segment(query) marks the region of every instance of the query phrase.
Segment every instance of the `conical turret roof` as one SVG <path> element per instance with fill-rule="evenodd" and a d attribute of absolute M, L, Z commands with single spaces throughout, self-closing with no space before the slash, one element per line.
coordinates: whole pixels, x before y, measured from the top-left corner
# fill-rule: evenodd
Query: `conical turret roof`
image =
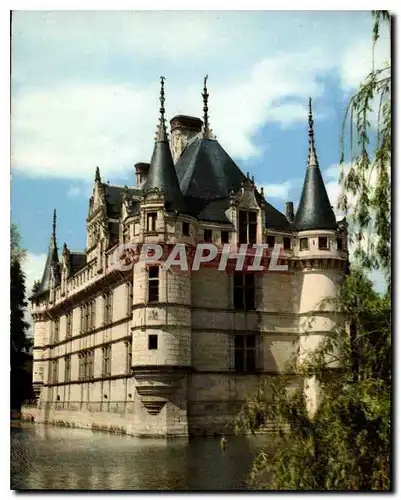
<path fill-rule="evenodd" d="M 160 113 L 160 122 L 158 128 L 156 139 L 147 178 L 143 187 L 144 194 L 150 190 L 157 189 L 164 192 L 166 208 L 181 211 L 184 209 L 184 200 L 179 185 L 169 143 L 165 124 L 164 109 L 164 77 L 161 77 L 161 93 L 160 100 L 161 104 Z"/>
<path fill-rule="evenodd" d="M 329 199 L 327 193 L 319 166 L 315 147 L 312 110 L 311 99 L 309 101 L 309 144 L 308 165 L 300 201 L 295 218 L 295 227 L 298 231 L 320 229 L 335 230 L 337 227 L 336 218 Z"/>
<path fill-rule="evenodd" d="M 56 239 L 56 210 L 54 210 L 53 219 L 53 228 L 50 240 L 47 258 L 42 278 L 39 286 L 35 294 L 35 295 L 39 295 L 48 292 L 50 289 L 52 278 L 53 278 L 56 286 L 60 283 L 60 265 L 58 255 Z"/>

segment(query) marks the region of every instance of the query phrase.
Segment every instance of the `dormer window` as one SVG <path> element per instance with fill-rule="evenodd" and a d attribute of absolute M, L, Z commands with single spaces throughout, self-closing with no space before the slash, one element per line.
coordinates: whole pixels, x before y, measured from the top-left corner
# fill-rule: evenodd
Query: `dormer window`
<path fill-rule="evenodd" d="M 266 242 L 269 247 L 270 248 L 274 248 L 275 242 L 275 237 L 270 235 L 266 237 Z"/>
<path fill-rule="evenodd" d="M 251 212 L 240 210 L 239 213 L 239 221 L 238 225 L 239 233 L 239 243 L 241 244 L 245 243 L 250 244 L 256 244 L 257 226 L 257 216 L 256 212 Z"/>
<path fill-rule="evenodd" d="M 157 214 L 156 212 L 152 212 L 147 214 L 147 231 L 154 232 L 156 231 L 156 226 Z"/>
<path fill-rule="evenodd" d="M 205 229 L 204 232 L 204 241 L 207 242 L 212 242 L 212 230 L 210 229 Z"/>
<path fill-rule="evenodd" d="M 182 232 L 184 236 L 189 236 L 190 234 L 190 227 L 188 222 L 183 222 L 182 225 Z"/>
<path fill-rule="evenodd" d="M 326 237 L 318 237 L 318 246 L 319 250 L 326 250 L 329 248 L 328 245 L 328 238 Z"/>
<path fill-rule="evenodd" d="M 284 237 L 283 240 L 283 244 L 284 250 L 291 250 L 291 238 L 289 237 Z"/>
<path fill-rule="evenodd" d="M 221 231 L 221 242 L 224 244 L 229 243 L 229 232 L 227 231 Z"/>
<path fill-rule="evenodd" d="M 309 246 L 309 242 L 308 238 L 301 238 L 300 241 L 300 250 L 308 250 Z"/>

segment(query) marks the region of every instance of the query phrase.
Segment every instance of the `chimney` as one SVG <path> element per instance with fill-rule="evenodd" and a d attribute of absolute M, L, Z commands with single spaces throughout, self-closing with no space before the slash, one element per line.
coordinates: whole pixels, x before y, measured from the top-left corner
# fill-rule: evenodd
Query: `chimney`
<path fill-rule="evenodd" d="M 150 165 L 149 163 L 140 162 L 140 163 L 135 164 L 136 184 L 137 188 L 141 188 L 146 180 L 149 171 Z"/>
<path fill-rule="evenodd" d="M 286 217 L 290 223 L 294 221 L 294 207 L 293 202 L 289 201 L 290 202 L 286 202 L 285 206 L 286 210 Z"/>
<path fill-rule="evenodd" d="M 203 123 L 201 119 L 194 117 L 182 115 L 178 115 L 170 120 L 171 132 L 171 143 L 172 153 L 174 164 L 177 161 L 189 140 L 201 132 Z"/>

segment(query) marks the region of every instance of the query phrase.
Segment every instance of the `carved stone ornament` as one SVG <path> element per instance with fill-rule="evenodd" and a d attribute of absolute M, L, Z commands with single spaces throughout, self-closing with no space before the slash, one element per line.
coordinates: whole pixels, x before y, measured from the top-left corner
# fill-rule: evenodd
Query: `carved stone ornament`
<path fill-rule="evenodd" d="M 157 188 L 149 188 L 151 189 L 147 189 L 143 194 L 143 199 L 145 200 L 149 198 L 149 199 L 162 200 L 164 199 L 164 191 Z"/>

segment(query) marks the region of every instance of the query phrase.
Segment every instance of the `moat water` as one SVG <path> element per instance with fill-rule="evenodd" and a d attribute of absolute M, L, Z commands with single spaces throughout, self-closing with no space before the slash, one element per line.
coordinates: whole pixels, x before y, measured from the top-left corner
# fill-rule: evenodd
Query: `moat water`
<path fill-rule="evenodd" d="M 98 490 L 242 490 L 246 489 L 248 475 L 258 449 L 268 443 L 269 437 L 227 437 L 227 447 L 225 451 L 220 448 L 220 438 L 195 438 L 188 441 L 179 439 L 175 440 L 141 439 L 127 436 L 42 425 L 25 424 L 20 427 L 11 427 L 11 489 Z"/>

